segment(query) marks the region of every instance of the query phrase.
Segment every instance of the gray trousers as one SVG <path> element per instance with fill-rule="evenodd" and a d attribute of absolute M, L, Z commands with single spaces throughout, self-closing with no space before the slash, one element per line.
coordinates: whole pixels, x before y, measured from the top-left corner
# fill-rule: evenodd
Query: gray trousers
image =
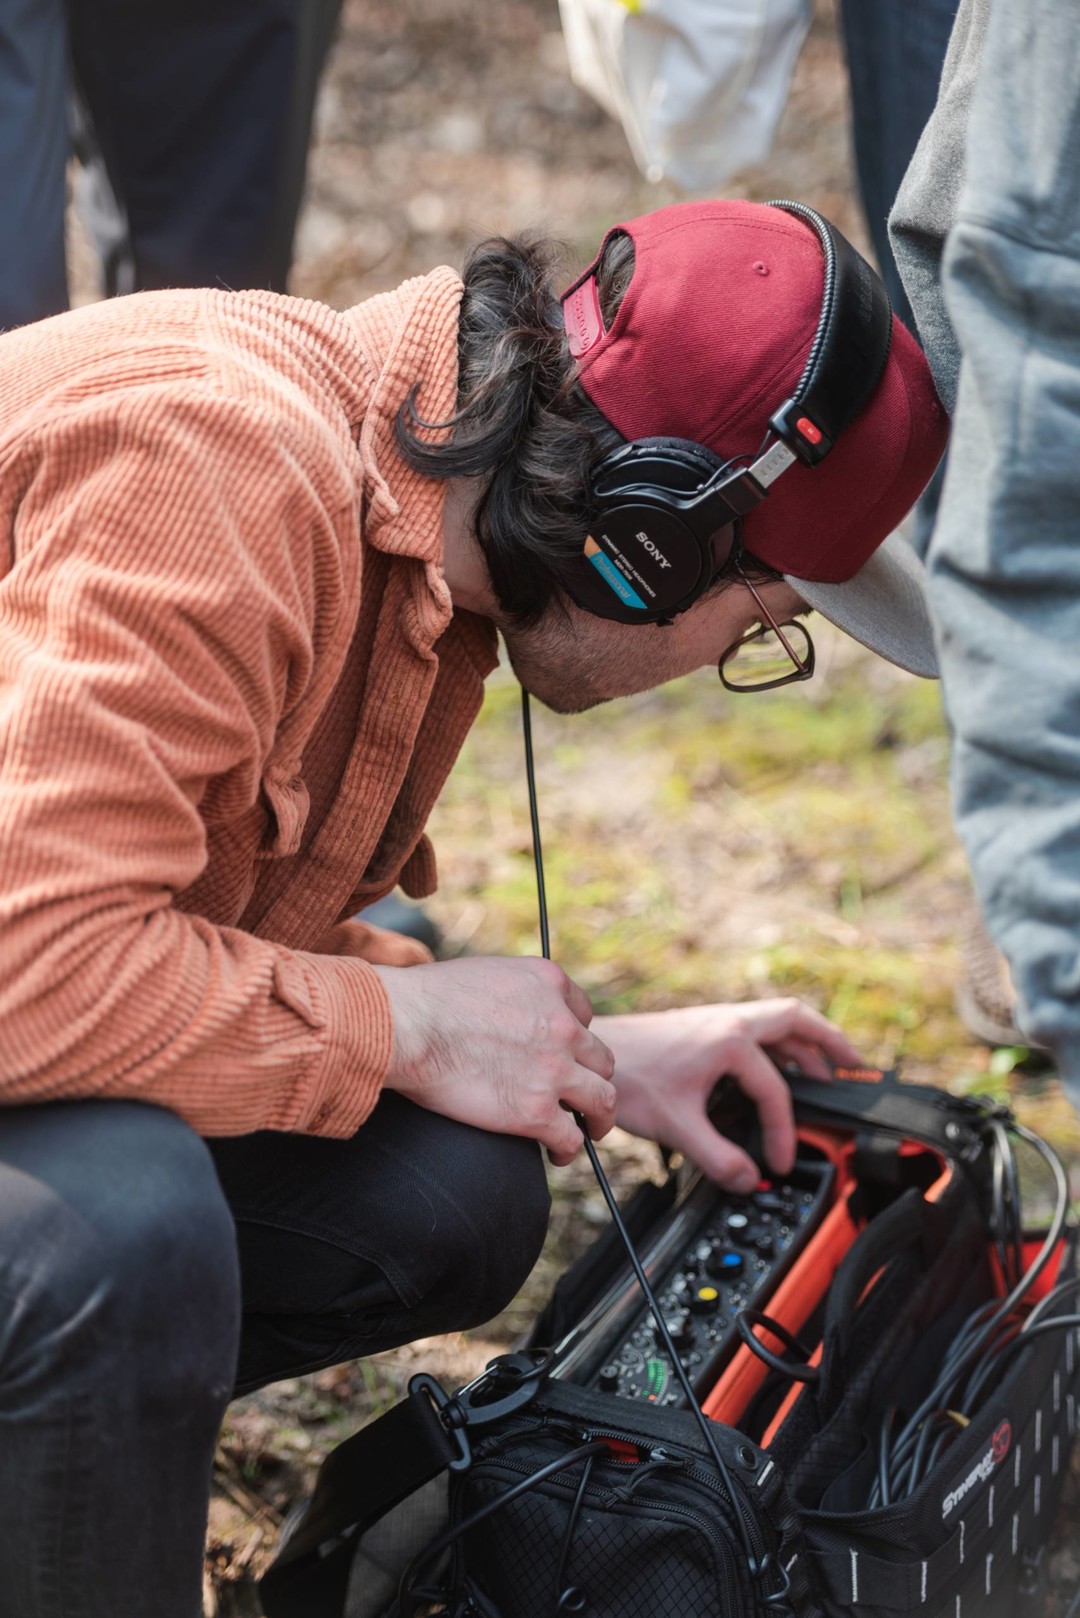
<path fill-rule="evenodd" d="M 212 1453 L 231 1394 L 438 1332 L 478 1325 L 506 1306 L 535 1261 L 546 1228 L 548 1197 L 541 1155 L 533 1142 L 487 1134 L 424 1111 L 389 1093 L 349 1142 L 266 1134 L 206 1144 L 173 1114 L 138 1103 L 92 1101 L 0 1109 L 0 1618 L 198 1618 Z"/>
<path fill-rule="evenodd" d="M 990 930 L 1013 966 L 1024 1031 L 1055 1051 L 1074 1103 L 1080 1104 L 1080 11 L 1073 0 L 963 0 L 946 63 L 938 105 L 907 174 L 891 222 L 896 255 L 943 398 L 956 411 L 942 503 L 927 555 L 947 711 L 954 735 L 952 778 L 956 818 Z"/>

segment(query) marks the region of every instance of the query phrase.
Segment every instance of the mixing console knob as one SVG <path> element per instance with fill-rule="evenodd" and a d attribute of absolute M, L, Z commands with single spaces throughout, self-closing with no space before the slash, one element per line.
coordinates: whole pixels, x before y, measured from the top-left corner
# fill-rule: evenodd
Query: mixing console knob
<path fill-rule="evenodd" d="M 757 1207 L 761 1212 L 776 1213 L 781 1211 L 784 1205 L 784 1198 L 773 1190 L 759 1192 L 754 1200 Z"/>
<path fill-rule="evenodd" d="M 598 1379 L 599 1389 L 611 1392 L 617 1391 L 619 1385 L 620 1367 L 616 1364 L 609 1364 L 600 1371 Z"/>
<path fill-rule="evenodd" d="M 693 1342 L 694 1334 L 693 1325 L 688 1312 L 684 1310 L 676 1314 L 665 1316 L 665 1322 L 676 1346 L 681 1347 L 689 1345 Z"/>
<path fill-rule="evenodd" d="M 711 1276 L 723 1280 L 733 1280 L 743 1273 L 745 1261 L 743 1255 L 731 1248 L 718 1244 L 712 1249 L 706 1262 L 706 1269 Z"/>
<path fill-rule="evenodd" d="M 691 1297 L 690 1308 L 695 1314 L 707 1314 L 713 1312 L 719 1304 L 719 1293 L 716 1287 L 708 1284 L 702 1284 L 694 1289 Z"/>
<path fill-rule="evenodd" d="M 772 1236 L 767 1232 L 760 1232 L 755 1237 L 753 1244 L 755 1251 L 764 1258 L 772 1257 L 774 1252 L 774 1242 Z"/>
<path fill-rule="evenodd" d="M 760 1232 L 760 1227 L 746 1219 L 743 1223 L 736 1224 L 734 1218 L 728 1223 L 728 1238 L 742 1247 L 751 1247 Z"/>

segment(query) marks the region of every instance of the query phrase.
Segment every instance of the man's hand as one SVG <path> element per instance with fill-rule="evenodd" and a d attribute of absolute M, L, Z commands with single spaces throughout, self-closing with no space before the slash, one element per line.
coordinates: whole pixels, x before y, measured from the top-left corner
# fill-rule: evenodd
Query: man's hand
<path fill-rule="evenodd" d="M 385 1085 L 428 1109 L 490 1131 L 534 1138 L 546 1147 L 552 1163 L 565 1167 L 581 1148 L 582 1136 L 568 1109 L 582 1113 L 595 1140 L 607 1133 L 614 1121 L 616 1093 L 611 1081 L 615 1063 L 611 1051 L 589 1029 L 593 1011 L 586 995 L 557 965 L 544 959 L 477 958 L 405 968 L 376 968 L 389 996 L 394 1029 L 394 1046 Z"/>
<path fill-rule="evenodd" d="M 736 1191 L 752 1190 L 760 1175 L 749 1156 L 715 1129 L 706 1116 L 707 1101 L 719 1077 L 730 1074 L 755 1104 L 762 1124 L 766 1161 L 777 1175 L 789 1172 L 795 1156 L 795 1130 L 789 1089 L 767 1051 L 778 1061 L 797 1062 L 803 1071 L 826 1081 L 831 1075 L 830 1063 L 859 1064 L 859 1055 L 831 1022 L 796 999 L 777 999 L 730 1005 L 710 1005 L 663 1012 L 597 1018 L 594 1026 L 615 1054 L 615 1082 L 618 1093 L 616 1122 L 630 1132 L 681 1151 L 713 1179 Z"/>

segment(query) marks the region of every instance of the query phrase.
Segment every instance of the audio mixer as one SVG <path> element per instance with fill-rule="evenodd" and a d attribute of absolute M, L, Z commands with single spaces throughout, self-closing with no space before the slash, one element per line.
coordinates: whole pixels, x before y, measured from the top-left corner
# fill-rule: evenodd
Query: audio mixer
<path fill-rule="evenodd" d="M 698 1397 L 706 1396 L 739 1341 L 735 1318 L 745 1309 L 767 1309 L 770 1297 L 830 1205 L 836 1171 L 824 1158 L 800 1157 L 790 1175 L 780 1180 L 763 1179 L 750 1196 L 736 1196 L 700 1178 L 642 1257 L 669 1330 Z M 685 1402 L 653 1317 L 632 1277 L 608 1293 L 557 1349 L 555 1376 L 583 1385 L 661 1405 L 676 1406 Z"/>

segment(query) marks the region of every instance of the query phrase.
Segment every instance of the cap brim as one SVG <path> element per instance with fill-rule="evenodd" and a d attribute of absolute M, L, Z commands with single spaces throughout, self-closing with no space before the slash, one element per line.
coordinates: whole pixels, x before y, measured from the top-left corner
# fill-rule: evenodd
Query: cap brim
<path fill-rule="evenodd" d="M 900 667 L 926 678 L 940 677 L 928 602 L 925 567 L 908 542 L 897 532 L 888 537 L 850 580 L 842 583 L 824 583 L 783 575 L 807 604 L 859 642 Z"/>

